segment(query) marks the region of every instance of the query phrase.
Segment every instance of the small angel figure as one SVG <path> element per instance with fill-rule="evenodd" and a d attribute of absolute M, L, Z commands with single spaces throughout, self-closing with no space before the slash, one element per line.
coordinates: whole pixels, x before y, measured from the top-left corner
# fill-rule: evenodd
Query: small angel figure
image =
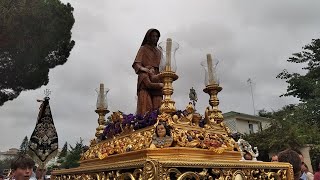
<path fill-rule="evenodd" d="M 152 143 L 150 147 L 151 148 L 159 148 L 170 147 L 173 141 L 173 139 L 171 135 L 168 127 L 163 123 L 160 123 L 156 126 L 155 133 L 152 138 Z"/>

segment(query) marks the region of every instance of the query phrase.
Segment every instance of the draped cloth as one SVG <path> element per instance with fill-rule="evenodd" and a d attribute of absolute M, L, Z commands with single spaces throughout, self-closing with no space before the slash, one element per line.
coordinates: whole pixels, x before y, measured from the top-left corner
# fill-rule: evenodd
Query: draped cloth
<path fill-rule="evenodd" d="M 159 30 L 154 29 L 150 29 L 146 34 L 142 44 L 139 50 L 132 66 L 138 76 L 137 89 L 137 94 L 138 98 L 137 103 L 137 110 L 136 114 L 144 115 L 146 112 L 155 110 L 159 108 L 161 104 L 162 98 L 162 88 L 151 83 L 160 83 L 159 79 L 152 82 L 149 81 L 147 73 L 140 70 L 141 67 L 152 67 L 155 71 L 155 75 L 159 74 L 159 66 L 161 58 L 161 53 L 159 49 L 155 46 L 154 47 L 148 44 L 151 32 L 156 31 L 160 34 Z"/>
<path fill-rule="evenodd" d="M 29 149 L 28 154 L 34 159 L 36 163 L 38 163 L 40 167 L 45 167 L 45 166 L 48 161 L 56 156 L 58 152 L 58 136 L 54 124 L 53 120 L 49 103 L 49 97 L 45 97 L 40 106 L 37 120 L 35 128 L 30 138 L 29 145 Z"/>

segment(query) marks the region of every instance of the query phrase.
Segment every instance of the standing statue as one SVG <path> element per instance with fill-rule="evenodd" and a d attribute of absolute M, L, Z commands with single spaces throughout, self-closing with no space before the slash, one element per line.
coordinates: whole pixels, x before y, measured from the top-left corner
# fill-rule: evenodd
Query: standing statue
<path fill-rule="evenodd" d="M 194 88 L 192 87 L 190 90 L 189 94 L 189 98 L 192 102 L 194 107 L 195 107 L 197 100 L 198 100 L 196 92 Z"/>
<path fill-rule="evenodd" d="M 137 103 L 137 110 L 136 114 L 144 115 L 146 112 L 155 110 L 159 108 L 161 104 L 162 98 L 162 91 L 163 85 L 159 78 L 159 66 L 161 58 L 161 53 L 157 46 L 158 41 L 160 36 L 160 32 L 156 29 L 149 29 L 146 34 L 132 66 L 138 76 L 137 89 L 137 94 L 138 98 Z"/>

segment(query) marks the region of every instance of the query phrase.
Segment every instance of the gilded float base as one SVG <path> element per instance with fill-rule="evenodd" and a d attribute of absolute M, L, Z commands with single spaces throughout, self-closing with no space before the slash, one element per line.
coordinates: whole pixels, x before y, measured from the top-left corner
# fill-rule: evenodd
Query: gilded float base
<path fill-rule="evenodd" d="M 232 180 L 253 179 L 293 179 L 293 173 L 291 165 L 287 163 L 261 162 L 257 161 L 240 161 L 241 157 L 240 152 L 234 151 L 226 151 L 221 154 L 218 154 L 206 149 L 199 149 L 180 147 L 172 147 L 160 149 L 147 149 L 110 156 L 102 160 L 98 159 L 83 160 L 78 168 L 58 170 L 53 171 L 51 179 L 66 180 L 64 179 L 102 180 L 125 179 L 136 180 L 140 179 L 145 180 L 149 179 L 162 180 L 176 179 L 180 180 L 193 179 L 197 180 L 204 179 Z"/>

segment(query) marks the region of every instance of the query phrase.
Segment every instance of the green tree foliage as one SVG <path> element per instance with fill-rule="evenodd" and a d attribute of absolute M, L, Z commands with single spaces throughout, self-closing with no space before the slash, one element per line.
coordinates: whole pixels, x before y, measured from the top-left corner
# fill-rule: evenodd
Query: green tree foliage
<path fill-rule="evenodd" d="M 285 79 L 288 84 L 287 91 L 283 96 L 293 96 L 298 98 L 302 101 L 307 101 L 319 97 L 320 93 L 319 87 L 320 87 L 319 81 L 320 77 L 320 39 L 313 39 L 311 43 L 303 47 L 303 51 L 299 53 L 294 53 L 292 58 L 291 57 L 286 61 L 296 63 L 304 63 L 307 65 L 302 68 L 308 72 L 304 75 L 297 73 L 289 73 L 286 69 L 277 76 L 277 78 Z"/>
<path fill-rule="evenodd" d="M 302 68 L 307 71 L 304 75 L 297 73 L 289 73 L 286 69 L 277 76 L 277 78 L 285 79 L 288 84 L 287 91 L 283 96 L 290 96 L 297 97 L 302 102 L 299 106 L 301 113 L 305 115 L 300 115 L 306 123 L 316 126 L 320 128 L 320 39 L 313 39 L 312 42 L 304 47 L 302 52 L 293 54 L 293 57 L 291 57 L 286 61 L 296 63 L 302 63 L 306 66 Z"/>
<path fill-rule="evenodd" d="M 66 141 L 59 155 L 59 159 L 60 158 L 66 157 L 68 150 L 68 144 Z"/>
<path fill-rule="evenodd" d="M 59 65 L 63 65 L 67 60 L 74 45 L 74 41 L 71 38 L 71 30 L 74 23 L 73 8 L 69 3 L 65 5 L 58 0 L 1 0 L 0 3 L 0 106 L 7 101 L 16 98 L 22 91 L 36 89 L 49 82 L 48 74 L 50 69 Z"/>
<path fill-rule="evenodd" d="M 11 161 L 14 159 L 12 158 L 8 158 L 0 160 L 0 174 L 4 172 L 1 172 L 6 169 L 10 169 L 11 163 Z"/>
<path fill-rule="evenodd" d="M 269 127 L 257 133 L 251 134 L 246 135 L 244 138 L 250 142 L 253 146 L 257 146 L 260 150 L 270 152 L 278 152 L 288 148 L 295 149 L 299 149 L 303 144 L 310 143 L 314 140 L 310 136 L 314 136 L 316 129 L 308 124 L 303 123 L 300 118 L 300 114 L 298 113 L 299 109 L 299 105 L 287 105 L 280 110 L 273 112 L 268 112 L 266 116 L 272 120 Z M 263 116 L 263 113 L 258 113 Z"/>
<path fill-rule="evenodd" d="M 58 158 L 57 162 L 61 164 L 62 163 L 65 161 L 65 157 L 67 156 L 68 152 L 68 144 L 66 141 L 65 143 L 58 157 Z"/>
<path fill-rule="evenodd" d="M 20 146 L 19 153 L 21 155 L 25 155 L 27 153 L 29 141 L 27 136 L 26 135 L 22 142 Z"/>
<path fill-rule="evenodd" d="M 302 103 L 292 105 L 288 105 L 277 111 L 269 112 L 262 110 L 259 113 L 260 116 L 271 118 L 272 120 L 270 127 L 258 133 L 249 135 L 245 137 L 251 144 L 269 152 L 278 152 L 287 148 L 297 149 L 298 148 L 305 144 L 311 144 L 320 145 L 320 85 L 319 81 L 320 77 L 320 39 L 313 39 L 312 42 L 304 47 L 302 52 L 293 54 L 287 61 L 291 63 L 302 63 L 307 64 L 303 68 L 307 72 L 304 74 L 294 73 L 290 73 L 286 70 L 280 73 L 277 78 L 285 79 L 288 84 L 287 92 L 281 96 L 292 96 L 298 98 Z M 318 154 L 317 148 L 313 149 L 314 159 Z"/>
<path fill-rule="evenodd" d="M 318 166 L 320 162 L 320 144 L 316 144 L 318 145 L 315 145 L 311 148 L 310 153 L 311 161 L 313 169 L 315 172 L 318 168 Z"/>
<path fill-rule="evenodd" d="M 60 168 L 71 168 L 78 167 L 80 165 L 79 162 L 81 155 L 86 147 L 86 146 L 83 145 L 83 141 L 80 137 L 80 142 L 76 142 L 76 144 L 73 148 L 70 144 L 70 149 L 67 154 L 63 162 L 61 163 Z"/>

